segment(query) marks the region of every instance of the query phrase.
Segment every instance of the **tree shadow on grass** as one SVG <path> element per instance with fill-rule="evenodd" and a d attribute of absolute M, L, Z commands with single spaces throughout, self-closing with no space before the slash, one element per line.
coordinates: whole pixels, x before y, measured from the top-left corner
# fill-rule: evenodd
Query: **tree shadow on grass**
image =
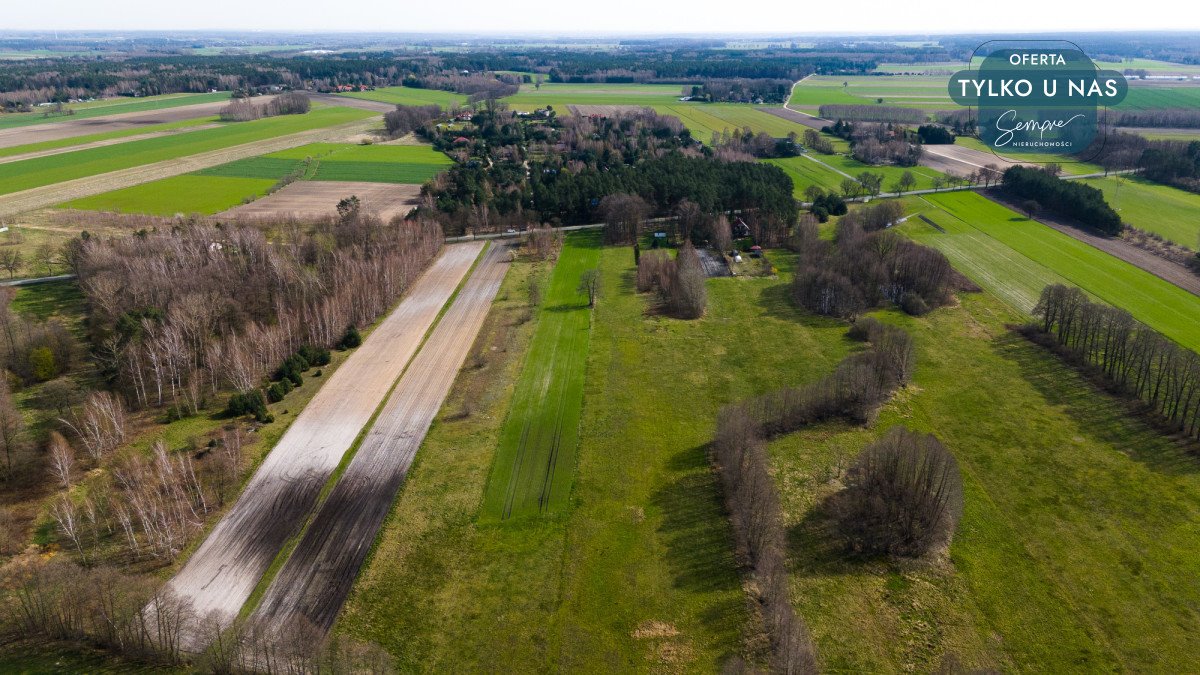
<path fill-rule="evenodd" d="M 1085 433 L 1113 446 L 1131 458 L 1160 473 L 1171 475 L 1191 474 L 1200 470 L 1200 446 L 1179 434 L 1162 430 L 1154 422 L 1144 407 L 1135 402 L 1109 392 L 1046 349 L 1029 341 L 1014 331 L 1007 331 L 992 342 L 993 352 L 1017 366 L 1025 380 L 1035 387 L 1049 404 L 1065 408 L 1070 418 L 1078 422 Z"/>
<path fill-rule="evenodd" d="M 674 580 L 674 587 L 693 593 L 709 594 L 715 600 L 700 615 L 703 622 L 715 632 L 738 631 L 744 611 L 744 598 L 740 591 L 741 584 L 730 525 L 723 506 L 717 478 L 708 461 L 708 448 L 707 444 L 678 452 L 671 457 L 667 469 L 671 475 L 671 479 L 651 496 L 651 503 L 662 511 L 662 520 L 658 531 L 667 548 L 666 559 Z"/>

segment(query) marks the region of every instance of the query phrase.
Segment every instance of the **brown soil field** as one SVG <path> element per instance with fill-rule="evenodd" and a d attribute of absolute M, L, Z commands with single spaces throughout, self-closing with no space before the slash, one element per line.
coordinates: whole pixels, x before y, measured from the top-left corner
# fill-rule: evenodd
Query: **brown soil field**
<path fill-rule="evenodd" d="M 215 166 L 221 164 L 316 142 L 341 142 L 346 138 L 369 130 L 378 124 L 378 119 L 374 118 L 342 125 L 306 131 L 212 151 L 39 187 L 0 196 L 0 218 L 52 206 L 59 203 Z"/>
<path fill-rule="evenodd" d="M 288 539 L 297 532 L 315 504 L 320 491 L 421 345 L 422 339 L 483 248 L 482 242 L 447 245 L 440 256 L 412 287 L 400 303 L 321 387 L 252 476 L 240 497 L 169 584 L 169 588 L 191 602 L 197 616 L 214 619 L 225 627 L 233 620 Z M 192 633 L 185 641 L 189 649 L 201 649 L 204 636 Z"/>
<path fill-rule="evenodd" d="M 290 215 L 305 218 L 311 218 L 336 215 L 336 205 L 343 198 L 356 196 L 360 199 L 362 211 L 376 214 L 386 221 L 397 215 L 405 215 L 413 208 L 420 193 L 420 185 L 359 182 L 327 181 L 296 181 L 270 195 L 223 212 L 220 216 L 244 219 L 285 216 Z"/>
<path fill-rule="evenodd" d="M 142 140 L 175 134 L 214 128 L 219 125 L 214 123 L 187 127 L 180 129 L 167 131 L 153 132 L 103 140 L 58 148 L 15 155 L 0 158 L 0 164 L 30 159 L 64 153 Z"/>
<path fill-rule="evenodd" d="M 488 313 L 507 270 L 508 246 L 494 242 L 398 383 L 367 436 L 285 564 L 270 585 L 253 615 L 278 628 L 299 617 L 326 632 L 331 628 L 343 604 L 423 440 L 465 360 Z"/>
<path fill-rule="evenodd" d="M 149 111 L 134 112 L 18 127 L 0 131 L 0 148 L 70 138 L 78 136 L 110 132 L 159 124 L 176 122 L 217 115 L 229 102 L 220 101 Z M 255 100 L 256 105 L 268 101 L 270 97 Z"/>
<path fill-rule="evenodd" d="M 592 115 L 605 116 L 610 116 L 625 113 L 636 112 L 650 110 L 650 108 L 644 106 L 630 105 L 578 105 L 572 104 L 567 106 L 573 115 L 586 116 Z"/>
<path fill-rule="evenodd" d="M 825 126 L 833 125 L 832 121 L 795 111 L 785 107 L 761 107 L 762 111 L 814 129 L 819 130 Z"/>
<path fill-rule="evenodd" d="M 961 176 L 971 173 L 989 164 L 996 165 L 1002 170 L 1016 163 L 1002 159 L 992 153 L 957 145 L 924 145 L 924 151 L 920 164 L 944 173 L 952 172 Z M 1039 166 L 1031 163 L 1020 163 L 1026 166 Z"/>

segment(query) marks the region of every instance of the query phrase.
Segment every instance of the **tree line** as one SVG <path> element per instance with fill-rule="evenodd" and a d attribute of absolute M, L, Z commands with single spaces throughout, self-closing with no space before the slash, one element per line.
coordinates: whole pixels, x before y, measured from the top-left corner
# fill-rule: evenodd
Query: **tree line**
<path fill-rule="evenodd" d="M 1133 318 L 1126 310 L 1090 301 L 1080 289 L 1061 285 L 1045 287 L 1033 312 L 1037 321 L 1027 333 L 1058 347 L 1075 362 L 1082 364 L 1101 376 L 1114 389 L 1140 401 L 1167 426 L 1194 439 L 1200 439 L 1200 356 L 1170 340 Z"/>
<path fill-rule="evenodd" d="M 226 106 L 219 111 L 219 116 L 222 121 L 232 122 L 247 121 L 282 115 L 305 114 L 311 109 L 311 99 L 306 95 L 299 92 L 287 92 L 274 97 L 263 105 L 259 106 L 253 104 L 250 98 L 246 97 L 235 98 Z"/>
<path fill-rule="evenodd" d="M 819 116 L 826 119 L 867 122 L 919 124 L 925 121 L 926 115 L 922 110 L 902 107 L 864 104 L 860 105 L 827 104 L 819 106 Z"/>
<path fill-rule="evenodd" d="M 720 409 L 712 451 L 735 536 L 736 551 L 756 581 L 754 598 L 770 639 L 771 669 L 777 672 L 818 672 L 816 647 L 802 618 L 796 615 L 788 598 L 787 534 L 766 448 L 768 440 L 823 421 L 841 419 L 860 424 L 869 421 L 881 405 L 910 380 L 915 360 L 912 338 L 902 329 L 864 318 L 851 329 L 852 338 L 869 341 L 869 347 L 846 358 L 829 375 L 809 385 L 785 388 Z M 948 542 L 961 511 L 961 479 L 952 456 L 934 439 L 894 430 L 862 454 L 853 467 L 846 487 L 835 498 L 834 510 L 848 548 L 857 552 L 920 555 L 937 545 Z"/>
<path fill-rule="evenodd" d="M 1108 235 L 1118 235 L 1124 227 L 1120 217 L 1107 203 L 1101 190 L 1076 181 L 1066 181 L 1043 169 L 1014 165 L 1004 172 L 1002 183 L 1004 192 L 1019 199 L 1032 200 L 1040 207 L 1044 207 L 1059 216 L 1083 223 Z"/>

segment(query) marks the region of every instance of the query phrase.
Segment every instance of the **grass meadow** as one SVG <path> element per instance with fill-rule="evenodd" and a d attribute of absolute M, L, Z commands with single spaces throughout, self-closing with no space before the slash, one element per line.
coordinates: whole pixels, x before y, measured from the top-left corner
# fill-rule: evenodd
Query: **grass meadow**
<path fill-rule="evenodd" d="M 219 119 L 215 116 L 167 123 L 142 126 L 135 128 L 87 135 L 15 146 L 0 148 L 0 157 L 9 157 L 23 154 L 71 147 L 101 141 L 124 138 L 144 134 L 187 129 L 193 127 L 217 123 Z"/>
<path fill-rule="evenodd" d="M 938 232 L 919 217 L 910 219 L 902 227 L 919 241 L 942 249 L 956 266 L 981 286 L 995 293 L 1017 309 L 1029 312 L 1045 284 L 1066 282 L 1079 287 L 1100 300 L 1127 310 L 1136 318 L 1190 349 L 1200 349 L 1200 331 L 1196 330 L 1196 317 L 1200 315 L 1200 298 L 1172 284 L 1082 242 L 1022 216 L 974 192 L 963 191 L 921 196 L 928 208 L 920 207 L 920 214 L 934 221 L 947 232 Z"/>
<path fill-rule="evenodd" d="M 1085 179 L 1086 183 L 1103 191 L 1107 202 L 1118 212 L 1124 222 L 1141 230 L 1154 233 L 1193 250 L 1200 250 L 1200 195 L 1135 177 L 1111 176 L 1106 178 Z"/>
<path fill-rule="evenodd" d="M 378 88 L 371 91 L 343 93 L 338 95 L 347 97 L 409 106 L 428 105 L 438 105 L 448 109 L 466 103 L 468 96 L 453 92 L 431 89 L 423 89 L 398 86 Z"/>
<path fill-rule="evenodd" d="M 179 214 L 194 214 L 210 215 L 227 209 L 246 200 L 262 197 L 279 179 L 271 178 L 253 178 L 189 174 L 185 174 L 83 198 L 61 204 L 60 208 L 83 210 L 140 213 L 164 216 Z"/>
<path fill-rule="evenodd" d="M 373 116 L 369 111 L 332 107 L 315 109 L 307 114 L 276 117 L 107 146 L 0 164 L 0 195 L 84 177 L 276 137 L 360 120 Z"/>
<path fill-rule="evenodd" d="M 501 434 L 482 509 L 483 517 L 502 520 L 560 510 L 567 504 L 575 471 L 579 427 L 592 314 L 586 295 L 578 290 L 581 274 L 598 266 L 600 250 L 600 232 L 582 231 L 567 236 L 538 311 L 537 326 Z"/>

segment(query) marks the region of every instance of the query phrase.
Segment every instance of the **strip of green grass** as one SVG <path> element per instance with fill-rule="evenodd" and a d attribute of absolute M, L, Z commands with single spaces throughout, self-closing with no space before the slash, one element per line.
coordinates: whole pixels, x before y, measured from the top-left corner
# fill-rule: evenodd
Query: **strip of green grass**
<path fill-rule="evenodd" d="M 1200 251 L 1200 195 L 1158 184 L 1136 177 L 1109 177 L 1100 179 L 1085 179 L 1086 183 L 1103 191 L 1106 200 L 1120 215 L 1123 221 L 1141 230 L 1154 233 L 1183 246 Z"/>
<path fill-rule="evenodd" d="M 792 179 L 794 187 L 793 194 L 796 199 L 807 200 L 804 191 L 809 187 L 815 185 L 827 191 L 839 192 L 841 182 L 845 177 L 824 165 L 805 157 L 794 157 L 790 158 L 764 160 L 779 167 Z"/>
<path fill-rule="evenodd" d="M 317 168 L 314 179 L 325 181 L 357 181 L 406 184 L 418 184 L 423 183 L 445 169 L 445 165 L 425 164 L 396 164 L 380 162 L 353 162 L 329 160 L 322 160 Z"/>
<path fill-rule="evenodd" d="M 259 156 L 235 161 L 194 172 L 198 176 L 217 176 L 239 178 L 279 179 L 295 171 L 303 165 L 303 161 L 283 159 L 267 156 Z"/>
<path fill-rule="evenodd" d="M 171 159 L 294 133 L 347 123 L 372 117 L 373 113 L 357 109 L 332 107 L 316 109 L 306 114 L 276 117 L 109 146 L 59 154 L 51 156 L 0 164 L 0 194 L 4 194 L 160 161 Z"/>
<path fill-rule="evenodd" d="M 927 201 L 939 208 L 947 221 L 956 218 L 1029 260 L 1048 269 L 1103 301 L 1130 311 L 1134 317 L 1188 348 L 1200 351 L 1200 332 L 1196 328 L 1196 317 L 1200 316 L 1200 298 L 1153 275 L 1082 242 L 1022 216 L 972 191 L 926 195 Z M 973 279 L 986 288 L 992 285 L 994 277 L 1011 278 L 1015 273 L 1005 268 L 1005 257 L 992 256 L 984 249 L 962 252 L 972 257 L 976 267 L 990 273 Z M 928 234 L 926 241 L 938 247 L 940 238 Z M 1017 305 L 1031 306 L 1036 296 Z M 936 214 L 931 216 L 941 224 L 941 218 Z M 912 226 L 921 224 L 910 219 Z"/>
<path fill-rule="evenodd" d="M 539 312 L 538 326 L 505 423 L 483 506 L 483 517 L 503 520 L 560 510 L 567 502 L 574 473 L 592 311 L 578 286 L 582 273 L 596 268 L 600 255 L 599 231 L 582 231 L 568 235 L 566 239 Z"/>
<path fill-rule="evenodd" d="M 230 96 L 229 92 L 199 94 L 174 94 L 141 98 L 130 98 L 108 99 L 88 103 L 72 104 L 67 106 L 75 111 L 74 115 L 44 117 L 42 110 L 28 113 L 13 113 L 0 115 L 0 129 L 89 118 L 108 115 L 147 111 L 226 100 Z"/>
<path fill-rule="evenodd" d="M 1044 349 L 1029 344 L 1004 328 L 1021 317 L 985 293 L 961 296 L 962 307 L 941 309 L 921 320 L 886 311 L 881 317 L 912 332 L 918 353 L 914 386 L 900 393 L 869 429 L 826 424 L 780 439 L 769 447 L 791 538 L 792 600 L 814 633 L 824 672 L 936 672 L 951 654 L 963 671 L 1028 672 L 1191 672 L 1200 643 L 1200 586 L 1193 582 L 1200 571 L 1200 473 L 1195 455 L 1136 419 L 1121 402 L 1104 393 Z M 937 435 L 956 456 L 965 480 L 965 511 L 948 558 L 915 565 L 851 558 L 837 540 L 819 503 L 837 488 L 839 473 L 866 444 L 896 424 Z"/>
<path fill-rule="evenodd" d="M 60 208 L 101 211 L 114 211 L 169 216 L 179 213 L 208 215 L 225 210 L 248 199 L 261 197 L 277 182 L 277 178 L 252 178 L 188 174 L 163 179 L 79 199 L 62 204 Z"/>

